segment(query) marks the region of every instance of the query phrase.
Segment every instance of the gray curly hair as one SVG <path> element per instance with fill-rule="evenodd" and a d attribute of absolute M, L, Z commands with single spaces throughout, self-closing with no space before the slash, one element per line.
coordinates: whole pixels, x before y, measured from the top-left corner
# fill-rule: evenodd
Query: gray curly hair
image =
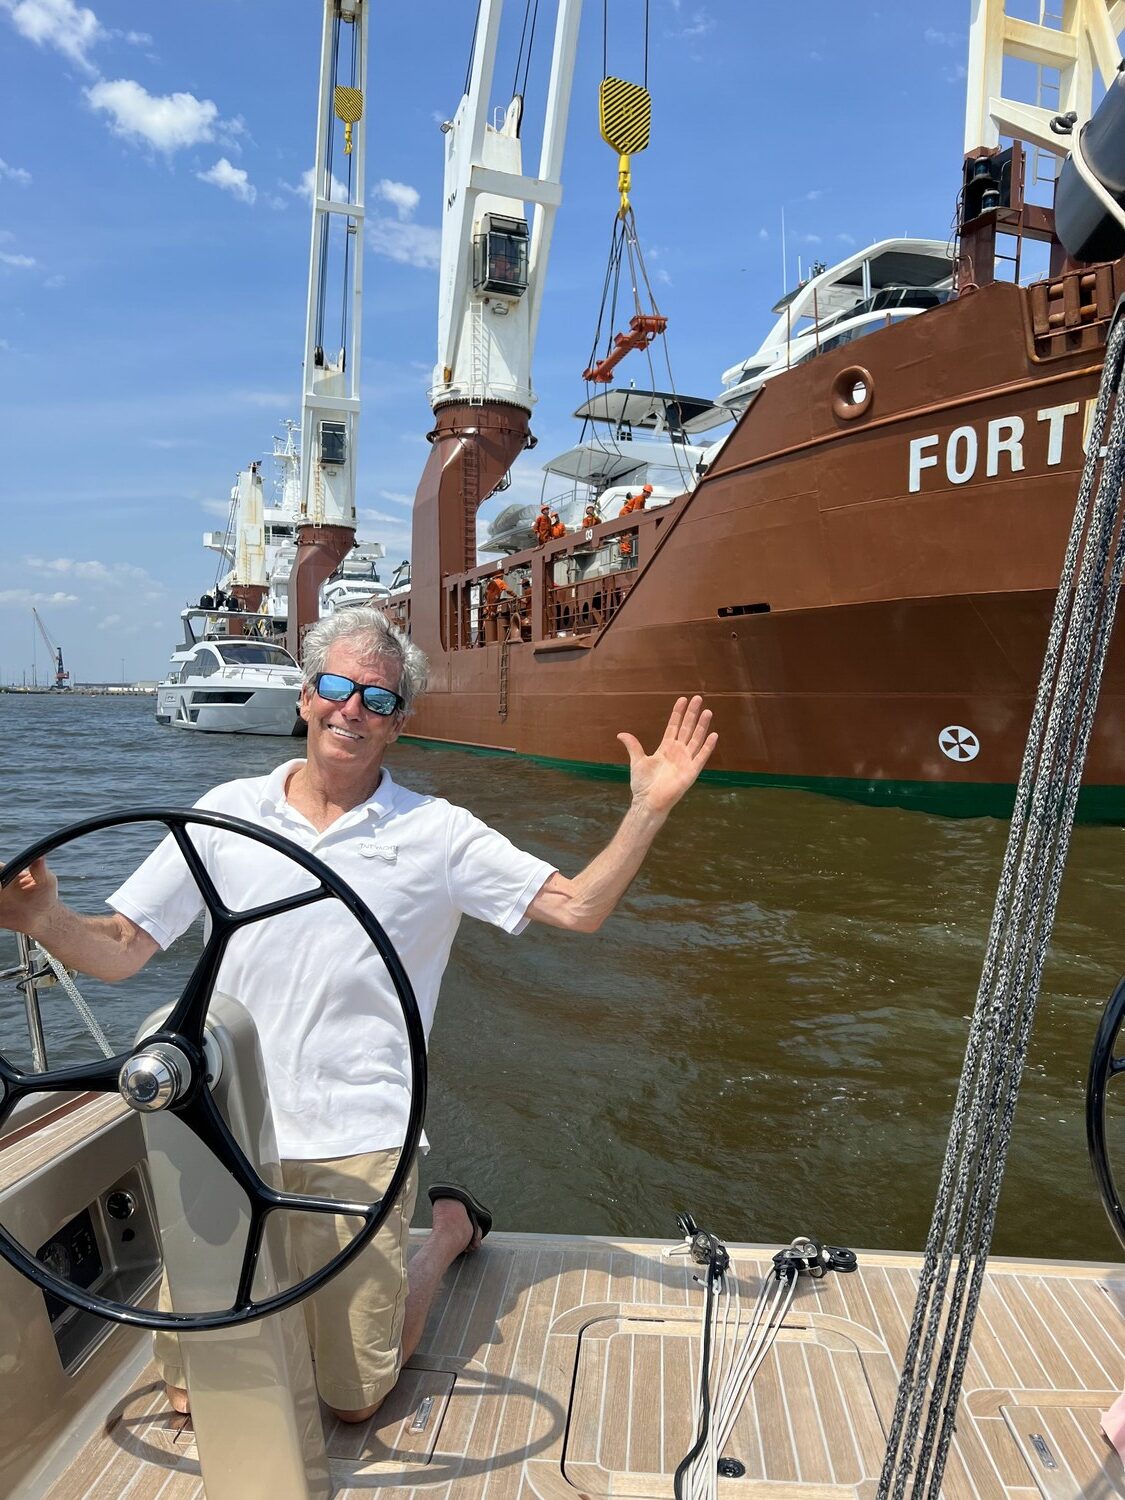
<path fill-rule="evenodd" d="M 306 686 L 312 691 L 319 674 L 325 670 L 326 658 L 332 646 L 342 643 L 353 645 L 365 655 L 390 661 L 397 665 L 399 674 L 398 692 L 403 701 L 402 718 L 412 713 L 414 701 L 426 688 L 429 664 L 423 652 L 379 610 L 365 606 L 352 606 L 322 617 L 304 636 L 302 669 Z"/>

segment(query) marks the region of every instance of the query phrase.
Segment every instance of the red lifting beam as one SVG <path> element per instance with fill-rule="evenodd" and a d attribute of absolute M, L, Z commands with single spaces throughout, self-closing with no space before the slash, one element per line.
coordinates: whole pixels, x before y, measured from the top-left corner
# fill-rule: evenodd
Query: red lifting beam
<path fill-rule="evenodd" d="M 667 320 L 664 316 L 637 314 L 630 321 L 629 327 L 632 331 L 628 334 L 615 334 L 612 351 L 604 358 L 583 372 L 583 380 L 606 383 L 612 380 L 612 370 L 629 351 L 647 347 L 657 335 L 666 331 Z"/>

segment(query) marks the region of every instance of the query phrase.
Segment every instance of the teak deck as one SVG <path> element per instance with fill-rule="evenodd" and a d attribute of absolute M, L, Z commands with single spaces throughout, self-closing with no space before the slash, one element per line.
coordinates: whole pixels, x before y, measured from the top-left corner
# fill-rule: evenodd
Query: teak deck
<path fill-rule="evenodd" d="M 452 1272 L 425 1339 L 384 1409 L 362 1429 L 331 1422 L 327 1430 L 339 1500 L 352 1500 L 378 1486 L 412 1497 L 424 1490 L 440 1500 L 670 1496 L 674 1469 L 693 1441 L 703 1293 L 694 1267 L 656 1243 L 495 1234 Z M 986 1281 L 944 1493 L 951 1500 L 1064 1500 L 1125 1494 L 1123 1467 L 1098 1429 L 1098 1412 L 1117 1396 L 1125 1376 L 1125 1278 L 1105 1267 L 996 1260 Z M 760 1371 L 726 1452 L 746 1464 L 745 1477 L 718 1481 L 726 1500 L 813 1500 L 874 1495 L 916 1281 L 917 1257 L 862 1252 L 858 1273 L 802 1281 L 781 1334 Z M 190 1425 L 169 1415 L 151 1366 L 94 1440 L 74 1456 L 66 1475 L 44 1493 L 48 1500 L 203 1500 Z M 734 1254 L 745 1324 L 772 1253 L 741 1247 Z"/>

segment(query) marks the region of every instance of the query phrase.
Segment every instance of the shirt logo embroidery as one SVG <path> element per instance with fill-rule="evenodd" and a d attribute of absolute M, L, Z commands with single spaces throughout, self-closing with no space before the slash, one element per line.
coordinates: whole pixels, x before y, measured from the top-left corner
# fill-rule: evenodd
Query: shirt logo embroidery
<path fill-rule="evenodd" d="M 359 843 L 359 852 L 362 857 L 369 859 L 378 858 L 388 863 L 396 863 L 398 850 L 397 845 L 377 843 L 375 840 L 365 839 Z"/>

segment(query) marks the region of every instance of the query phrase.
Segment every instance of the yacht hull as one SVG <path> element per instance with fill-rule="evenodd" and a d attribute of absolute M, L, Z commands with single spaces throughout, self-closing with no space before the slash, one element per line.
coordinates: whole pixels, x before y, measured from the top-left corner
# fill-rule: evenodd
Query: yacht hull
<path fill-rule="evenodd" d="M 598 766 L 624 765 L 616 733 L 626 728 L 651 745 L 663 731 L 672 698 L 704 692 L 721 737 L 708 774 L 722 779 L 772 782 L 952 812 L 1006 812 L 1014 795 L 1084 457 L 1083 445 L 1100 377 L 1105 328 L 1125 279 L 1120 261 L 1031 290 L 998 283 L 813 360 L 765 385 L 695 490 L 660 511 L 631 516 L 508 559 L 508 570 L 529 566 L 535 588 L 523 624 L 491 626 L 464 603 L 484 569 L 430 581 L 443 600 L 444 639 L 416 610 L 433 543 L 415 534 L 414 637 L 434 662 L 433 685 L 409 727 L 414 737 Z M 1125 647 L 1111 648 L 1086 772 L 1082 816 L 1125 820 Z M 591 583 L 590 559 L 619 570 Z M 628 559 L 611 561 L 625 531 L 632 537 Z"/>
<path fill-rule="evenodd" d="M 157 691 L 156 721 L 177 728 L 202 732 L 294 736 L 305 731 L 297 709 L 300 692 L 299 687 L 276 687 L 214 691 L 187 686 L 160 686 Z"/>

